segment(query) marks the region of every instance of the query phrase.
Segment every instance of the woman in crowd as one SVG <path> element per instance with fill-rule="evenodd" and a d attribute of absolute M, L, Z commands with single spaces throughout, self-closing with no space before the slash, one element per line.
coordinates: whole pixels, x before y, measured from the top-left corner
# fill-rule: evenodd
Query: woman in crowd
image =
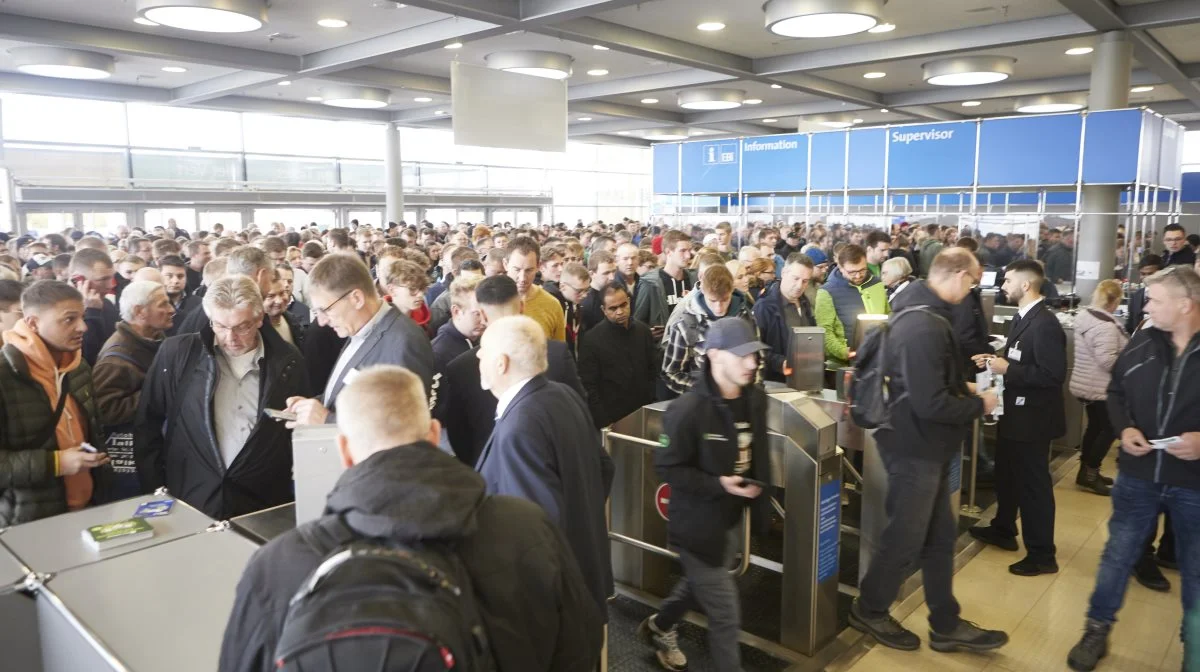
<path fill-rule="evenodd" d="M 1123 292 L 1120 282 L 1112 279 L 1099 282 L 1093 294 L 1091 305 L 1079 311 L 1075 317 L 1075 345 L 1074 368 L 1070 383 L 1070 390 L 1085 406 L 1087 417 L 1087 428 L 1081 444 L 1082 455 L 1076 482 L 1079 487 L 1103 496 L 1109 496 L 1111 481 L 1100 474 L 1100 465 L 1115 439 L 1106 404 L 1107 394 L 1112 368 L 1129 339 L 1119 319 L 1112 315 L 1121 302 Z"/>
<path fill-rule="evenodd" d="M 894 297 L 910 285 L 912 278 L 912 267 L 906 257 L 895 257 L 884 261 L 881 268 L 881 279 L 887 290 L 887 297 L 890 304 Z"/>
<path fill-rule="evenodd" d="M 767 288 L 777 280 L 776 271 L 776 266 L 772 260 L 767 258 L 761 258 L 746 264 L 745 273 L 751 298 L 756 301 Z"/>

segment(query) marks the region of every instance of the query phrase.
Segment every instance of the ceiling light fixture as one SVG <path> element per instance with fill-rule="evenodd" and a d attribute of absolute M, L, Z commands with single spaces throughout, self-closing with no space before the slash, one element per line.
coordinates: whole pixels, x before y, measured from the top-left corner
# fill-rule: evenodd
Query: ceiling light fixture
<path fill-rule="evenodd" d="M 1147 85 L 1145 86 L 1136 86 L 1130 89 L 1130 93 L 1135 94 L 1144 93 L 1148 92 L 1153 91 L 1155 87 Z"/>
<path fill-rule="evenodd" d="M 595 50 L 601 51 L 605 51 L 609 50 L 609 48 L 605 46 L 597 44 L 596 44 L 591 47 Z"/>
<path fill-rule="evenodd" d="M 462 48 L 463 44 L 460 42 L 452 42 L 444 45 L 444 49 L 454 50 Z"/>
<path fill-rule="evenodd" d="M 581 117 L 577 119 L 579 120 L 577 121 L 584 122 L 592 121 L 592 117 Z"/>
<path fill-rule="evenodd" d="M 866 32 L 877 34 L 885 33 L 890 32 L 896 29 L 896 25 L 891 23 L 882 23 L 871 28 Z"/>
<path fill-rule="evenodd" d="M 1014 107 L 1017 112 L 1027 114 L 1041 114 L 1082 110 L 1086 105 L 1086 93 L 1068 95 L 1045 95 L 1017 99 Z"/>
<path fill-rule="evenodd" d="M 422 103 L 427 103 L 432 102 L 433 99 L 430 97 L 416 97 L 413 102 Z"/>
<path fill-rule="evenodd" d="M 437 110 L 433 113 L 436 115 L 441 116 L 445 114 L 446 113 L 442 110 Z"/>
<path fill-rule="evenodd" d="M 643 98 L 640 103 L 649 105 L 656 104 L 660 101 L 655 98 Z"/>
<path fill-rule="evenodd" d="M 310 96 L 305 99 L 310 102 L 322 102 L 323 98 L 319 96 Z"/>
<path fill-rule="evenodd" d="M 886 72 L 880 72 L 876 71 L 874 72 L 868 72 L 863 74 L 863 78 L 870 79 L 877 79 L 886 77 Z"/>
<path fill-rule="evenodd" d="M 757 105 L 763 102 L 761 99 L 747 99 L 743 101 L 743 104 L 748 105 Z"/>
<path fill-rule="evenodd" d="M 966 107 L 976 107 L 981 105 L 981 101 L 965 101 L 961 103 L 961 106 Z"/>
<path fill-rule="evenodd" d="M 134 22 L 140 25 L 154 27 L 161 25 L 155 22 L 148 19 L 141 17 L 135 17 Z"/>
<path fill-rule="evenodd" d="M 723 23 L 714 21 L 712 22 L 705 22 L 698 24 L 696 29 L 707 32 L 713 32 L 722 30 L 727 26 Z"/>
<path fill-rule="evenodd" d="M 689 134 L 687 128 L 662 128 L 644 132 L 644 138 L 653 141 L 665 141 L 682 140 L 688 138 Z"/>
<path fill-rule="evenodd" d="M 284 80 L 277 83 L 278 86 L 289 86 L 293 83 L 292 82 L 288 80 Z"/>
<path fill-rule="evenodd" d="M 605 76 L 609 74 L 609 70 L 601 68 L 596 69 L 588 70 L 587 73 L 590 76 Z"/>
<path fill-rule="evenodd" d="M 9 50 L 17 70 L 26 74 L 59 78 L 92 80 L 109 78 L 115 71 L 115 61 L 112 56 L 100 53 L 55 47 L 20 47 Z"/>
<path fill-rule="evenodd" d="M 741 106 L 744 100 L 745 92 L 741 90 L 717 88 L 703 88 L 683 91 L 678 94 L 678 103 L 680 107 L 690 110 L 724 110 L 733 109 Z"/>
<path fill-rule="evenodd" d="M 331 18 L 324 18 L 326 19 L 321 19 L 317 22 L 319 26 L 327 28 L 343 28 L 349 25 L 347 21 L 341 19 Z"/>
<path fill-rule="evenodd" d="M 882 108 L 884 109 L 880 109 L 880 112 L 886 114 L 890 112 L 890 110 L 886 108 Z"/>
<path fill-rule="evenodd" d="M 238 33 L 258 30 L 267 23 L 267 0 L 137 0 L 137 15 L 153 22 L 182 30 L 217 33 Z"/>
<path fill-rule="evenodd" d="M 166 66 L 161 68 L 162 72 L 175 73 L 182 73 L 187 72 L 187 68 L 182 67 L 178 66 Z"/>
<path fill-rule="evenodd" d="M 762 120 L 764 124 L 765 123 L 774 123 L 778 122 L 778 119 L 772 118 L 767 118 Z"/>
<path fill-rule="evenodd" d="M 484 57 L 487 67 L 514 73 L 553 79 L 565 79 L 571 77 L 573 58 L 566 54 L 556 52 L 532 50 L 508 51 L 494 52 Z"/>
<path fill-rule="evenodd" d="M 997 82 L 1007 79 L 1012 75 L 1016 59 L 1002 56 L 968 56 L 930 61 L 922 65 L 924 82 L 939 86 L 970 86 Z"/>
<path fill-rule="evenodd" d="M 629 135 L 629 131 L 618 131 L 617 134 L 620 135 Z"/>
<path fill-rule="evenodd" d="M 863 32 L 877 26 L 886 0 L 768 0 L 763 7 L 767 29 L 776 34 L 788 37 L 807 38 L 838 37 Z"/>
<path fill-rule="evenodd" d="M 353 86 L 338 86 L 328 88 L 325 92 L 323 103 L 334 107 L 358 109 L 375 109 L 385 107 L 390 104 L 390 91 L 382 88 Z"/>
<path fill-rule="evenodd" d="M 840 129 L 847 128 L 851 126 L 855 123 L 852 116 L 844 113 L 834 114 L 817 115 L 809 117 L 804 120 L 831 128 Z"/>
<path fill-rule="evenodd" d="M 856 118 L 852 119 L 852 124 L 859 124 L 864 123 L 864 120 L 861 118 Z"/>
<path fill-rule="evenodd" d="M 1068 49 L 1064 52 L 1066 55 L 1070 55 L 1074 56 L 1079 55 L 1084 55 L 1092 53 L 1095 50 L 1091 47 L 1077 47 Z"/>
<path fill-rule="evenodd" d="M 775 89 L 781 89 L 783 88 L 782 85 L 776 84 L 771 84 L 770 88 Z"/>

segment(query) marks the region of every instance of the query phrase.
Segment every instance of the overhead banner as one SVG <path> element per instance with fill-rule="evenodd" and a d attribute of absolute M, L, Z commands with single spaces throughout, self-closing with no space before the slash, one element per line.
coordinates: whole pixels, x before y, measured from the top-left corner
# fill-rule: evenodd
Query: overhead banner
<path fill-rule="evenodd" d="M 456 61 L 451 64 L 452 124 L 455 144 L 564 153 L 567 147 L 567 85 L 565 80 L 557 80 L 470 65 Z"/>
<path fill-rule="evenodd" d="M 1134 109 L 1091 112 L 1087 114 L 1083 155 L 1083 180 L 1085 184 L 1129 184 L 1137 181 L 1138 152 L 1142 126 L 1142 111 Z"/>
<path fill-rule="evenodd" d="M 888 188 L 935 188 L 972 186 L 974 179 L 977 123 L 972 121 L 919 125 L 889 128 Z"/>
<path fill-rule="evenodd" d="M 742 191 L 748 193 L 775 193 L 802 192 L 807 190 L 809 138 L 807 134 L 790 134 L 742 139 Z"/>
<path fill-rule="evenodd" d="M 679 192 L 679 162 L 680 144 L 657 144 L 652 147 L 652 184 L 654 193 L 661 194 L 673 194 Z"/>
<path fill-rule="evenodd" d="M 740 141 L 736 139 L 688 142 L 680 144 L 681 151 L 682 176 L 680 189 L 681 193 L 738 193 L 740 185 L 739 175 L 740 167 Z"/>
<path fill-rule="evenodd" d="M 847 181 L 847 188 L 852 190 L 863 189 L 882 189 L 885 185 L 885 175 L 888 129 L 884 128 L 853 129 L 849 133 L 849 151 Z"/>
<path fill-rule="evenodd" d="M 812 135 L 811 164 L 811 173 L 810 177 L 811 189 L 815 191 L 841 191 L 845 189 L 846 149 L 847 131 L 817 133 Z"/>
<path fill-rule="evenodd" d="M 983 120 L 980 126 L 979 151 L 979 186 L 1044 186 L 1075 185 L 1079 175 L 1079 155 L 1082 139 L 1082 116 L 1077 114 Z"/>

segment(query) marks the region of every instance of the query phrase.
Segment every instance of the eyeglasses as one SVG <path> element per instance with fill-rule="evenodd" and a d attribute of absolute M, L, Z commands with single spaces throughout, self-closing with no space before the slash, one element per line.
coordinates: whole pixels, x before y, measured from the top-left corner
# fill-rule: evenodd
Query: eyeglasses
<path fill-rule="evenodd" d="M 315 314 L 319 316 L 328 316 L 330 310 L 338 303 L 355 290 L 351 289 L 344 293 L 325 307 L 319 307 L 314 309 Z"/>
<path fill-rule="evenodd" d="M 228 327 L 215 322 L 210 323 L 215 332 L 225 332 L 232 333 L 238 336 L 247 336 L 260 326 L 262 320 L 255 320 L 253 321 L 248 321 L 232 327 Z"/>

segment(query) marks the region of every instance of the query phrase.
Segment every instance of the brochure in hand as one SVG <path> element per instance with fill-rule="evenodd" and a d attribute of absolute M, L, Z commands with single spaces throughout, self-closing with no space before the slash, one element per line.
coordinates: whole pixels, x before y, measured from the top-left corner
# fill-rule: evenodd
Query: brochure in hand
<path fill-rule="evenodd" d="M 93 526 L 82 531 L 82 538 L 95 550 L 102 551 L 118 546 L 150 538 L 154 535 L 154 529 L 149 522 L 142 518 L 130 518 L 130 519 Z"/>

